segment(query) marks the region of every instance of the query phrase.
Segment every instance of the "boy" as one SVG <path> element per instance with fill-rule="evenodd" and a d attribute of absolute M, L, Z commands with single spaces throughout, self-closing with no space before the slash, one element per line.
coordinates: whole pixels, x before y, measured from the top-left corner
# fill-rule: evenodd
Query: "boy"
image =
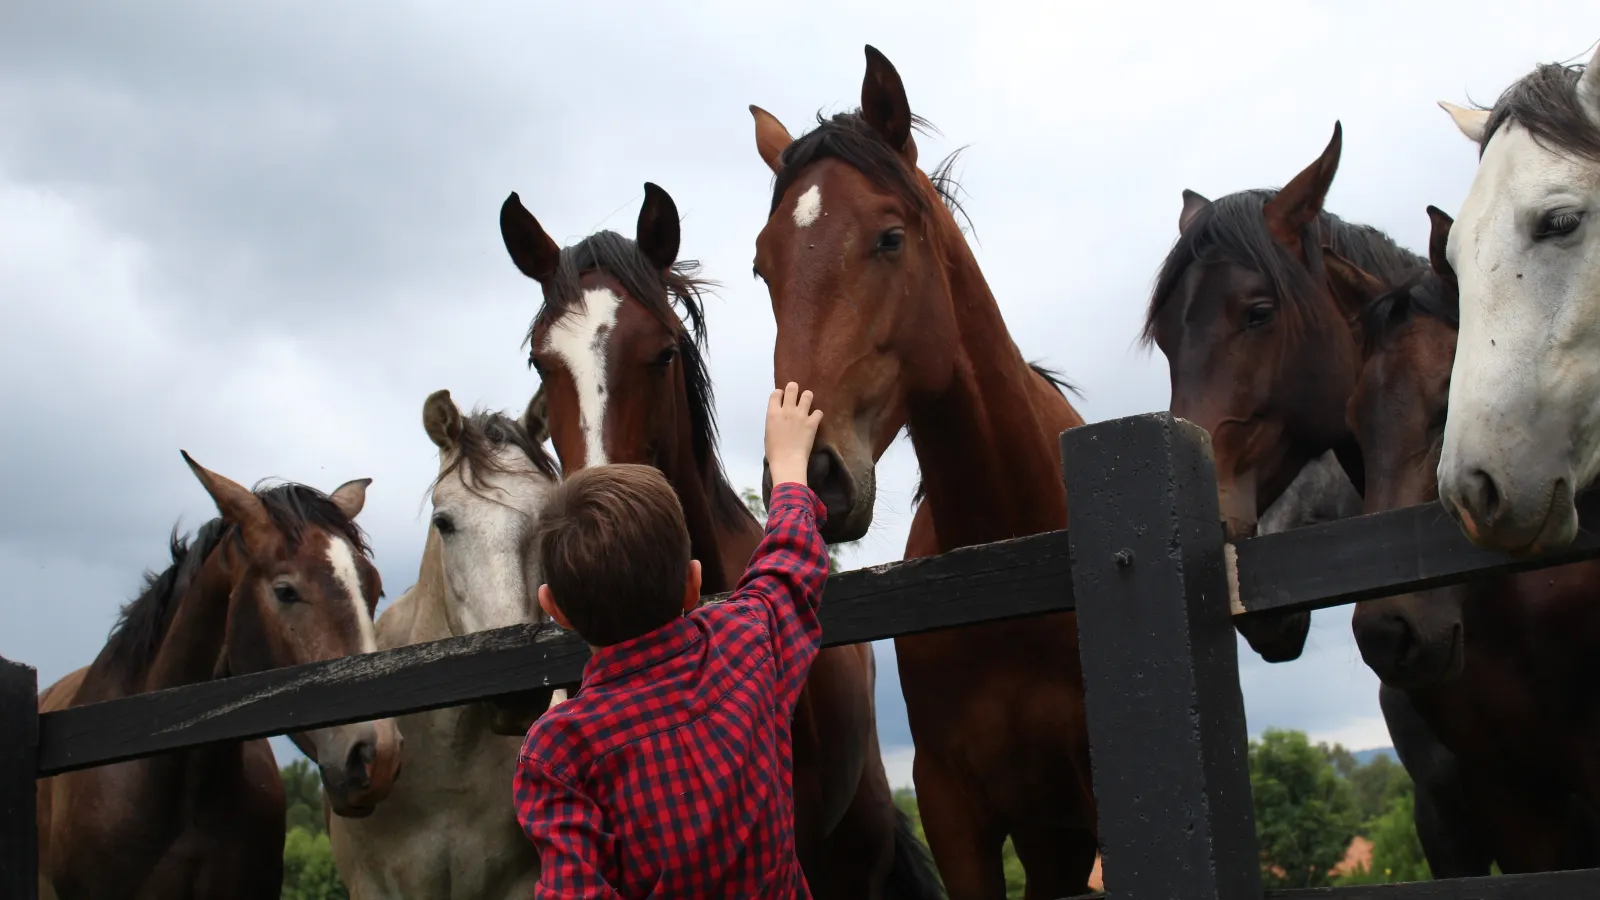
<path fill-rule="evenodd" d="M 542 516 L 536 536 L 547 582 L 539 588 L 539 605 L 558 623 L 582 636 L 592 647 L 579 694 L 543 715 L 528 733 L 513 780 L 519 821 L 541 855 L 541 876 L 535 898 L 810 898 L 794 849 L 791 717 L 822 637 L 817 610 L 829 563 L 817 528 L 826 513 L 804 480 L 821 411 L 811 411 L 812 394 L 791 383 L 769 397 L 764 446 L 773 485 L 765 535 L 732 597 L 725 603 L 700 607 L 700 562 L 690 559 L 689 539 L 677 496 L 658 471 L 650 467 L 613 465 L 582 470 L 559 486 Z"/>

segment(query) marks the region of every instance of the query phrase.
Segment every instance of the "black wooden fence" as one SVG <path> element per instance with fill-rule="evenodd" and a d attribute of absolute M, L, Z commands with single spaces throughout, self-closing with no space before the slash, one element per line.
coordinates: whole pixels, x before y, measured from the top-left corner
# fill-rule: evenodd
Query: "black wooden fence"
<path fill-rule="evenodd" d="M 1113 900 L 1256 900 L 1263 897 L 1247 767 L 1247 737 L 1231 616 L 1271 610 L 1309 610 L 1600 556 L 1600 494 L 1580 497 L 1581 536 L 1572 548 L 1536 559 L 1514 559 L 1473 548 L 1438 505 L 1411 508 L 1225 544 L 1219 518 L 1209 440 L 1202 430 L 1163 412 L 1074 428 L 1062 436 L 1063 468 L 1074 528 L 836 575 L 828 581 L 822 614 L 826 645 L 847 644 L 1026 615 L 1078 610 L 1106 893 Z M 578 680 L 588 650 L 569 634 L 515 627 L 346 659 L 237 677 L 38 715 L 34 669 L 0 659 L 0 900 L 36 899 L 35 779 L 211 742 L 254 738 L 438 708 Z M 1478 900 L 1600 898 L 1600 870 L 1390 885 L 1269 892 L 1266 896 L 1339 900 Z"/>

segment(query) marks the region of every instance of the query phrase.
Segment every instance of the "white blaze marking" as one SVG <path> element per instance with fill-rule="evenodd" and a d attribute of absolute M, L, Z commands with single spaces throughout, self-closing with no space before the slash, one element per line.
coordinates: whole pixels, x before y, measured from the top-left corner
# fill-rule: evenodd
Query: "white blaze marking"
<path fill-rule="evenodd" d="M 799 198 L 793 211 L 793 220 L 798 227 L 805 228 L 813 224 L 820 214 L 821 210 L 821 203 L 820 186 L 813 184 Z"/>
<path fill-rule="evenodd" d="M 614 325 L 621 298 L 607 288 L 586 290 L 579 302 L 558 321 L 547 339 L 546 348 L 563 360 L 574 380 L 579 402 L 580 424 L 584 434 L 586 451 L 585 466 L 595 466 L 607 463 L 602 441 L 607 387 L 606 383 L 607 335 Z"/>
<path fill-rule="evenodd" d="M 344 538 L 329 535 L 327 556 L 335 578 L 346 591 L 353 605 L 360 634 L 361 653 L 377 652 L 375 634 L 371 616 L 365 604 L 352 548 Z"/>

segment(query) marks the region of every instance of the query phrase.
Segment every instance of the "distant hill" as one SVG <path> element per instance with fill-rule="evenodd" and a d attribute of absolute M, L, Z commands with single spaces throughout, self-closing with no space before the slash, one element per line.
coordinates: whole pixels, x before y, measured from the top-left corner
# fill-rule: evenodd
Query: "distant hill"
<path fill-rule="evenodd" d="M 1392 747 L 1380 747 L 1356 751 L 1352 754 L 1358 763 L 1362 765 L 1368 764 L 1378 756 L 1385 756 L 1398 764 L 1399 758 Z"/>

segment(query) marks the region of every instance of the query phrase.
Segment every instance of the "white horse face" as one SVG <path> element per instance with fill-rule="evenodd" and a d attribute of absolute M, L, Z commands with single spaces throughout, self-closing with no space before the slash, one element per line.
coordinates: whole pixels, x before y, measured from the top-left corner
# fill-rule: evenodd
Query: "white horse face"
<path fill-rule="evenodd" d="M 1477 545 L 1510 552 L 1535 552 L 1568 545 L 1578 530 L 1574 494 L 1600 475 L 1600 211 L 1600 56 L 1599 52 L 1577 83 L 1575 97 L 1596 139 L 1594 155 L 1569 151 L 1537 137 L 1512 115 L 1489 137 L 1473 184 L 1450 233 L 1447 256 L 1460 285 L 1461 325 L 1449 396 L 1449 411 L 1438 472 L 1441 499 Z M 1446 107 L 1464 134 L 1482 143 L 1490 113 Z"/>
<path fill-rule="evenodd" d="M 535 524 L 556 482 L 554 464 L 520 424 L 497 414 L 478 413 L 463 419 L 447 392 L 440 392 L 430 397 L 424 412 L 425 426 L 440 448 L 440 475 L 432 492 L 433 512 L 432 525 L 441 543 L 447 594 L 446 608 L 452 631 L 463 634 L 543 620 L 536 598 L 541 578 L 533 538 Z"/>

